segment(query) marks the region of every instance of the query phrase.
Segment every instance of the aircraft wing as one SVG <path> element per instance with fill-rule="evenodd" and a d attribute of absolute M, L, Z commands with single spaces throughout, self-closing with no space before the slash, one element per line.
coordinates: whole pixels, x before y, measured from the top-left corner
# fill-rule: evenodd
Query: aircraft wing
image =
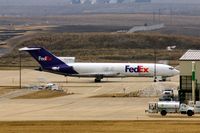
<path fill-rule="evenodd" d="M 107 77 L 111 77 L 122 76 L 124 76 L 119 73 L 109 72 L 103 72 L 101 73 L 88 73 L 82 74 L 79 76 L 90 77 L 95 77 L 100 76 Z"/>

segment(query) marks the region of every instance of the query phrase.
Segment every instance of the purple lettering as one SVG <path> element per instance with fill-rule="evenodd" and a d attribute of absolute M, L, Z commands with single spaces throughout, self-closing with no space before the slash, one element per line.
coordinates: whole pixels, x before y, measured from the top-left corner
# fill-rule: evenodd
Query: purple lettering
<path fill-rule="evenodd" d="M 149 72 L 149 68 L 146 68 L 142 66 L 132 67 L 128 65 L 126 65 L 125 68 L 125 72 L 135 73 L 139 73 L 144 72 L 145 73 Z"/>

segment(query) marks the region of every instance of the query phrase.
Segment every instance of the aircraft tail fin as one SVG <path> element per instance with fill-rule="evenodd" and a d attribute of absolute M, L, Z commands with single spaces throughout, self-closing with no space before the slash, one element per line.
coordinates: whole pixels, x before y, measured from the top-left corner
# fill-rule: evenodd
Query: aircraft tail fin
<path fill-rule="evenodd" d="M 18 50 L 23 51 L 27 51 L 44 69 L 46 68 L 55 67 L 59 65 L 59 66 L 62 65 L 66 65 L 65 63 L 56 57 L 56 56 L 49 52 L 45 49 L 41 47 L 25 47 Z"/>

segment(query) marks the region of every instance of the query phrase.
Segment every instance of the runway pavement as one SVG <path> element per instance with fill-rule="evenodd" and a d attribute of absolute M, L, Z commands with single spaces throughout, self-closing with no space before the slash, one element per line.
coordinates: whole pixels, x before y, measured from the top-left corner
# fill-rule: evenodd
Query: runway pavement
<path fill-rule="evenodd" d="M 183 115 L 170 115 L 164 118 L 159 115 L 149 115 L 144 112 L 147 107 L 148 102 L 157 100 L 157 97 L 126 97 L 119 98 L 115 97 L 105 98 L 90 98 L 93 96 L 102 94 L 123 93 L 125 87 L 125 93 L 157 87 L 161 89 L 167 87 L 177 87 L 179 83 L 178 82 L 178 76 L 171 79 L 171 81 L 154 83 L 152 78 L 128 78 L 122 79 L 118 78 L 110 79 L 105 79 L 100 83 L 94 83 L 93 80 L 95 79 L 86 78 L 84 79 L 65 77 L 48 73 L 25 69 L 26 70 L 22 70 L 22 80 L 23 86 L 25 86 L 37 84 L 41 84 L 41 78 L 43 81 L 56 83 L 63 87 L 66 91 L 75 93 L 72 95 L 47 99 L 13 99 L 10 97 L 6 97 L 7 94 L 1 95 L 0 102 L 0 121 L 8 121 L 31 120 L 156 120 L 161 120 L 165 119 L 170 120 L 185 119 L 183 120 L 194 119 L 199 119 L 199 116 L 197 114 L 195 117 L 189 118 Z M 5 78 L 1 78 L 0 82 L 0 86 L 17 86 L 19 81 L 18 80 L 18 71 L 13 70 L 11 71 L 0 71 L 0 74 Z M 24 91 L 28 94 L 27 90 Z"/>

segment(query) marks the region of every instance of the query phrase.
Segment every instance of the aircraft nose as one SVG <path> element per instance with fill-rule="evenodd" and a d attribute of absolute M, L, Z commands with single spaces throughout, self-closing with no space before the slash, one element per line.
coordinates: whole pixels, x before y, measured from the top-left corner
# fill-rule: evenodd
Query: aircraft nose
<path fill-rule="evenodd" d="M 174 69 L 173 74 L 173 75 L 177 75 L 181 72 L 178 70 Z"/>

